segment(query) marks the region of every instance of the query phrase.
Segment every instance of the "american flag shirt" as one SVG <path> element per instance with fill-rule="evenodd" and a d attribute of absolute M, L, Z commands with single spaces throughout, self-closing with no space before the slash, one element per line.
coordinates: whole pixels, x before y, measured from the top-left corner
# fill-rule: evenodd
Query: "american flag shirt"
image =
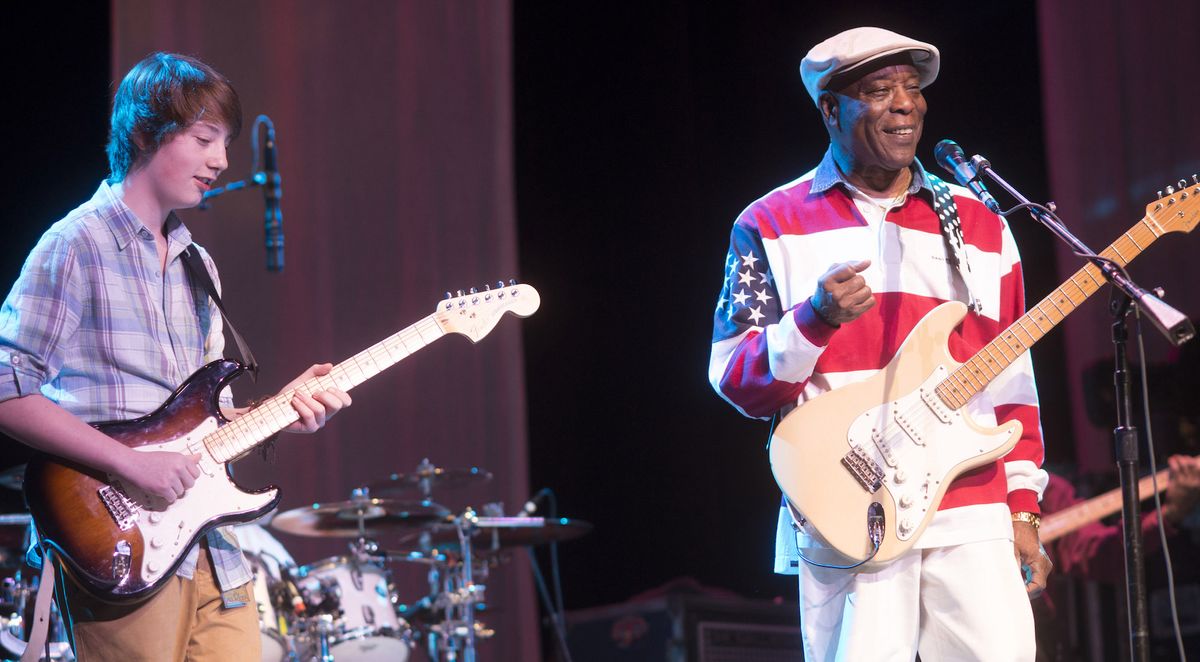
<path fill-rule="evenodd" d="M 156 410 L 188 376 L 206 363 L 223 357 L 224 343 L 220 313 L 199 284 L 192 284 L 180 255 L 192 242 L 191 234 L 173 212 L 168 219 L 168 255 L 165 273 L 161 268 L 152 229 L 140 221 L 106 182 L 102 182 L 93 197 L 47 230 L 28 257 L 21 272 L 0 309 L 0 401 L 39 393 L 88 423 L 140 417 Z M 223 526 L 206 536 L 220 587 L 224 592 L 242 585 L 252 578 L 233 531 Z M 192 547 L 176 574 L 192 578 L 199 549 Z M 202 259 L 219 291 L 218 273 L 209 255 L 201 249 Z M 219 404 L 232 408 L 232 397 L 226 388 Z"/>
<path fill-rule="evenodd" d="M 734 222 L 715 313 L 708 379 L 717 393 L 743 415 L 767 420 L 823 393 L 866 378 L 885 367 L 921 318 L 940 303 L 967 300 L 966 287 L 948 262 L 927 176 L 919 162 L 913 163 L 913 182 L 907 194 L 874 215 L 862 213 L 869 200 L 843 177 L 828 151 L 816 169 L 754 201 Z M 1009 511 L 1035 511 L 1046 480 L 1036 389 L 1029 356 L 1026 352 L 966 406 L 980 426 L 1016 419 L 1023 423 L 1023 436 L 1007 457 L 958 477 L 947 490 L 939 510 L 914 547 L 931 547 L 1012 536 Z M 966 253 L 972 270 L 971 295 L 981 303 L 950 336 L 949 351 L 956 360 L 964 361 L 1025 312 L 1020 258 L 1005 220 L 990 212 L 963 187 L 950 186 L 963 226 Z M 870 259 L 873 263 L 863 273 L 877 304 L 853 322 L 835 328 L 820 320 L 809 302 L 819 279 L 833 264 Z M 776 571 L 794 571 L 795 548 L 818 544 L 802 530 L 797 538 L 790 515 L 782 508 L 777 533 Z"/>

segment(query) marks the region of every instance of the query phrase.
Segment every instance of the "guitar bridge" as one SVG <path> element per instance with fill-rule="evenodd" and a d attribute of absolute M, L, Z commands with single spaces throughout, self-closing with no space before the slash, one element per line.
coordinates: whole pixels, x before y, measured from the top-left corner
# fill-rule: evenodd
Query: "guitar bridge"
<path fill-rule="evenodd" d="M 137 523 L 140 508 L 118 488 L 111 485 L 106 485 L 98 490 L 98 494 L 103 504 L 120 530 L 125 531 L 133 527 Z"/>
<path fill-rule="evenodd" d="M 842 458 L 841 462 L 868 492 L 873 493 L 880 489 L 885 474 L 881 467 L 859 447 L 855 446 Z"/>

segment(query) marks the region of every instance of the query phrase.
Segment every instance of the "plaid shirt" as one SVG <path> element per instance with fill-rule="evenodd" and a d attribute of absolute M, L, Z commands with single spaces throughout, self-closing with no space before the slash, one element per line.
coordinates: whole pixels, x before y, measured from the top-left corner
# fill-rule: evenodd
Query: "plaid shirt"
<path fill-rule="evenodd" d="M 0 311 L 0 401 L 38 392 L 86 422 L 132 419 L 155 411 L 187 377 L 204 364 L 222 357 L 224 346 L 221 315 L 199 285 L 192 284 L 180 255 L 192 242 L 191 234 L 173 212 L 168 219 L 168 254 L 165 275 L 161 270 L 153 234 L 103 181 L 93 197 L 51 227 L 34 248 Z M 232 531 L 221 527 L 206 536 L 221 590 L 228 591 L 252 579 Z M 192 547 L 177 574 L 192 578 L 199 549 Z M 202 258 L 219 290 L 215 265 L 203 249 Z M 221 395 L 221 406 L 232 407 L 232 397 L 227 388 Z"/>

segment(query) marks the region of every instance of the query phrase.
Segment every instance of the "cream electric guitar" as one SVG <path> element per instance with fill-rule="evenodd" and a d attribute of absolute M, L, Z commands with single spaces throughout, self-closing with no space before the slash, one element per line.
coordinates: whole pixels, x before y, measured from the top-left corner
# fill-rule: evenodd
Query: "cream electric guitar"
<path fill-rule="evenodd" d="M 149 597 L 173 575 L 193 543 L 210 530 L 222 524 L 250 521 L 268 512 L 279 500 L 279 489 L 273 486 L 247 493 L 230 479 L 229 465 L 299 418 L 290 404 L 294 390 L 309 392 L 334 387 L 347 391 L 451 332 L 477 342 L 489 333 L 507 312 L 523 318 L 535 313 L 541 301 L 536 290 L 528 285 L 502 284 L 499 288 L 444 300 L 432 314 L 334 366 L 329 374 L 313 379 L 268 400 L 234 420 L 225 420 L 217 403 L 222 387 L 247 369 L 228 359 L 211 362 L 189 377 L 157 411 L 136 420 L 95 424 L 98 429 L 138 451 L 170 451 L 201 454 L 201 474 L 183 496 L 169 505 L 106 474 L 49 455 L 39 456 L 28 464 L 24 481 L 26 500 L 42 539 L 56 550 L 70 575 L 96 596 L 111 602 L 135 602 Z"/>
<path fill-rule="evenodd" d="M 993 428 L 979 426 L 964 410 L 969 401 L 1015 360 L 1107 282 L 1098 268 L 1089 263 L 965 362 L 959 365 L 947 351 L 947 338 L 967 313 L 964 303 L 947 302 L 933 309 L 915 326 L 889 364 L 871 377 L 813 398 L 785 416 L 772 435 L 769 453 L 773 475 L 790 504 L 807 521 L 806 529 L 830 547 L 805 553 L 814 562 L 836 564 L 864 562 L 866 568 L 882 566 L 907 551 L 930 522 L 949 484 L 962 473 L 992 462 L 1012 450 L 1021 435 L 1021 424 L 1015 420 Z M 1145 217 L 1100 254 L 1124 266 L 1166 232 L 1191 232 L 1200 217 L 1200 185 L 1180 182 L 1181 188 L 1147 206 Z"/>

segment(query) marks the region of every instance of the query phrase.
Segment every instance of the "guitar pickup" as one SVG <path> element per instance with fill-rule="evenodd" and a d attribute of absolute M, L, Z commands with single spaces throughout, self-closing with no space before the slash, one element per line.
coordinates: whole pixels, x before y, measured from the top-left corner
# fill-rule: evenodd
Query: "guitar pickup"
<path fill-rule="evenodd" d="M 897 467 L 897 461 L 895 455 L 892 451 L 891 447 L 886 441 L 882 432 L 878 430 L 872 430 L 871 437 L 877 448 L 884 459 L 886 464 L 894 468 Z"/>
<path fill-rule="evenodd" d="M 841 462 L 868 492 L 873 493 L 880 489 L 885 474 L 881 467 L 859 447 L 855 446 L 842 458 Z"/>
<path fill-rule="evenodd" d="M 932 389 L 921 388 L 920 392 L 920 396 L 922 400 L 931 411 L 944 423 L 951 423 L 952 412 L 936 393 L 936 390 Z"/>

